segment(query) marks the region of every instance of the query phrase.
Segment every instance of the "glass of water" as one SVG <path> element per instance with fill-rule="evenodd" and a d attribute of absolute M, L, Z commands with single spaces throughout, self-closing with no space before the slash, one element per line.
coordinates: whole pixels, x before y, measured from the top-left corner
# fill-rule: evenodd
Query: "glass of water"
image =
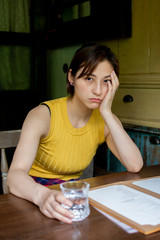
<path fill-rule="evenodd" d="M 74 214 L 74 219 L 73 217 L 72 221 L 80 221 L 86 218 L 90 213 L 88 198 L 88 194 L 90 185 L 88 183 L 79 181 L 69 181 L 60 184 L 60 187 L 65 197 L 68 199 L 73 203 L 72 207 L 67 206 L 63 204 L 61 205 L 65 208 L 69 210 Z"/>

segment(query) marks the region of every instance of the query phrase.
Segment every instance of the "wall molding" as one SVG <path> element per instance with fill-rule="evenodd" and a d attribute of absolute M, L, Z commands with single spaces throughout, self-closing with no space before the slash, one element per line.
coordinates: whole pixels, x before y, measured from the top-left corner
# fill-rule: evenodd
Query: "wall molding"
<path fill-rule="evenodd" d="M 122 123 L 122 124 L 126 125 L 124 124 L 133 124 L 141 126 L 152 127 L 160 129 L 160 118 L 159 120 L 155 119 L 148 119 L 150 120 L 142 119 L 133 119 L 133 118 L 131 119 L 118 116 L 118 117 Z"/>
<path fill-rule="evenodd" d="M 125 88 L 154 88 L 159 88 L 160 90 L 160 73 L 156 73 L 158 74 L 120 74 L 119 79 L 120 83 L 120 87 Z"/>

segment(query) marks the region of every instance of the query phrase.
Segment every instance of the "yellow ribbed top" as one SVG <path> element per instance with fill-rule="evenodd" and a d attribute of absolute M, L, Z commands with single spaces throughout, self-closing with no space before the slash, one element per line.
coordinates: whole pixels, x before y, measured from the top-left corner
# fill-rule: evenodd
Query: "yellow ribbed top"
<path fill-rule="evenodd" d="M 104 121 L 101 116 L 98 109 L 93 110 L 92 114 L 88 122 L 84 127 L 80 128 L 74 128 L 71 124 L 68 116 L 67 109 L 67 97 L 54 100 L 43 102 L 50 107 L 51 115 L 50 128 L 48 136 L 41 140 L 39 146 L 35 160 L 29 173 L 30 175 L 45 178 L 58 178 L 64 180 L 68 180 L 73 178 L 77 178 L 81 175 L 83 170 L 89 165 L 97 149 L 98 145 L 105 141 L 104 134 Z"/>

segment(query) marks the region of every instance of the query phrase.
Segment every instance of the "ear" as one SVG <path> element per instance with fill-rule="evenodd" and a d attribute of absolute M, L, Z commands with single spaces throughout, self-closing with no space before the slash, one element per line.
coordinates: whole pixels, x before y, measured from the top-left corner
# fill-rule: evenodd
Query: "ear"
<path fill-rule="evenodd" d="M 68 80 L 71 86 L 72 85 L 73 87 L 74 83 L 74 76 L 73 78 L 71 71 L 72 73 L 72 69 L 69 69 L 68 74 Z"/>

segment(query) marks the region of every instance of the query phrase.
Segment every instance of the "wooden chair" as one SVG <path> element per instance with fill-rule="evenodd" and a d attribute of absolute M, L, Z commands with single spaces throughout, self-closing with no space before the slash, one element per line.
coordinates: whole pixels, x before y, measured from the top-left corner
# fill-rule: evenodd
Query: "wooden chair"
<path fill-rule="evenodd" d="M 1 165 L 2 183 L 2 189 L 4 194 L 9 193 L 9 189 L 8 189 L 6 181 L 7 181 L 8 168 L 8 164 L 6 156 L 5 149 L 10 148 L 16 147 L 20 137 L 21 130 L 10 130 L 8 131 L 0 131 L 0 140 L 1 158 Z"/>

